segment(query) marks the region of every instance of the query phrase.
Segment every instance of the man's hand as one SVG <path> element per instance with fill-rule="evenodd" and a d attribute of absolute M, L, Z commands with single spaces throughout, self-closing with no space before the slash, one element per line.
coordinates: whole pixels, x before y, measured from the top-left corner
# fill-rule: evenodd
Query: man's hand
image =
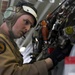
<path fill-rule="evenodd" d="M 69 39 L 64 41 L 66 42 L 65 43 L 63 47 L 60 46 L 62 45 L 57 46 L 56 49 L 48 56 L 52 59 L 54 66 L 58 64 L 57 63 L 64 59 L 67 55 L 68 56 L 72 48 L 72 45 Z"/>

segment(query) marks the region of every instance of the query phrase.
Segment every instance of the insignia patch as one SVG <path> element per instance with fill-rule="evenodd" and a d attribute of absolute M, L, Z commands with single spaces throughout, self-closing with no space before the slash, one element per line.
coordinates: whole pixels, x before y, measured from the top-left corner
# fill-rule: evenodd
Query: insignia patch
<path fill-rule="evenodd" d="M 4 52 L 5 52 L 6 48 L 5 44 L 3 43 L 5 42 L 0 41 L 0 54 Z"/>

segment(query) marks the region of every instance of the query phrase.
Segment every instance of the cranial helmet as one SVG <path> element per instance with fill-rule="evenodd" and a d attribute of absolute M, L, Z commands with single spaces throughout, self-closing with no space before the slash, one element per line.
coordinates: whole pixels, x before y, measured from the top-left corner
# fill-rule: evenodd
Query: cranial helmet
<path fill-rule="evenodd" d="M 11 25 L 11 27 L 12 27 L 20 16 L 26 14 L 26 13 L 32 15 L 35 21 L 34 26 L 36 25 L 37 19 L 37 11 L 34 6 L 34 5 L 30 3 L 23 1 L 25 2 L 19 2 L 14 6 L 7 8 L 5 12 L 4 13 L 4 18 L 3 18 L 5 22 L 6 20 L 7 25 Z"/>

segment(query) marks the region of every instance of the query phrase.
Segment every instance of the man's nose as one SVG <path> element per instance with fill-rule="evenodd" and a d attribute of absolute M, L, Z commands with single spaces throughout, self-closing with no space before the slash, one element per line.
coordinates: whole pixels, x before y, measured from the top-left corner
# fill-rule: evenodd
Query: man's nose
<path fill-rule="evenodd" d="M 29 26 L 31 25 L 27 26 L 27 28 L 26 28 L 28 32 L 30 30 L 31 26 Z"/>

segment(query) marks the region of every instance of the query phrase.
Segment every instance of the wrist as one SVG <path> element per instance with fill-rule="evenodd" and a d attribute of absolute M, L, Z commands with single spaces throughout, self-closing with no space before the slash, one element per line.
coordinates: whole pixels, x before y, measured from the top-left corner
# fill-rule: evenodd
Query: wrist
<path fill-rule="evenodd" d="M 49 69 L 53 67 L 53 62 L 51 58 L 46 58 L 45 61 L 48 69 Z"/>

